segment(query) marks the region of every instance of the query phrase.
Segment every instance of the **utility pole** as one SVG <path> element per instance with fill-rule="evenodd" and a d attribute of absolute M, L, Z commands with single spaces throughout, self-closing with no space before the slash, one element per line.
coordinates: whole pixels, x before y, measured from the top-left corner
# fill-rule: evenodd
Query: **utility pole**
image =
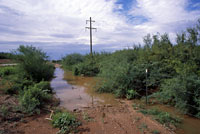
<path fill-rule="evenodd" d="M 97 30 L 97 28 L 93 28 L 92 26 L 92 22 L 96 22 L 93 20 L 92 19 L 90 16 L 90 20 L 86 20 L 86 25 L 89 21 L 90 25 L 90 27 L 85 27 L 85 28 L 90 30 L 90 54 L 92 55 L 93 54 L 92 51 L 92 31 L 93 29 Z"/>

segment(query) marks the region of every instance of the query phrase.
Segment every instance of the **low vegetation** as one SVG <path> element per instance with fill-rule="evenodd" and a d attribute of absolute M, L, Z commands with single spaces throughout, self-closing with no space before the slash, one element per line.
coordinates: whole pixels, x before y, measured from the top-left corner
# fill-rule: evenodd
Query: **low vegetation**
<path fill-rule="evenodd" d="M 50 80 L 52 78 L 54 71 L 54 67 L 53 65 L 48 63 L 47 60 L 48 60 L 48 56 L 41 50 L 31 46 L 20 46 L 15 53 L 15 56 L 18 61 L 19 61 L 19 65 L 21 70 L 21 72 L 25 72 L 22 74 L 25 75 L 26 78 L 31 79 L 37 82 L 39 82 L 43 80 L 46 81 Z"/>
<path fill-rule="evenodd" d="M 40 113 L 40 108 L 44 106 L 51 98 L 52 97 L 51 94 L 47 93 L 49 92 L 49 89 L 46 88 L 46 85 L 41 85 L 45 82 L 41 82 L 41 83 L 36 84 L 30 87 L 26 87 L 23 91 L 21 91 L 19 98 L 20 98 L 19 101 L 21 105 L 24 112 L 31 114 L 36 113 Z"/>
<path fill-rule="evenodd" d="M 60 129 L 61 130 L 57 133 L 62 134 L 64 134 L 73 132 L 77 132 L 78 125 L 79 127 L 81 124 L 76 118 L 74 115 L 68 112 L 58 112 L 54 114 L 52 118 L 52 125 L 55 127 Z"/>

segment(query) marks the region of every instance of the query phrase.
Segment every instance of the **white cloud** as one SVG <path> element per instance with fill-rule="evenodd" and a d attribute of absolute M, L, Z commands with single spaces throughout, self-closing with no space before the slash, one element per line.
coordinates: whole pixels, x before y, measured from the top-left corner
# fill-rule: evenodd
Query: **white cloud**
<path fill-rule="evenodd" d="M 142 16 L 148 19 L 148 21 L 147 22 L 140 25 L 136 26 L 138 28 L 145 29 L 146 32 L 154 33 L 157 32 L 162 32 L 160 33 L 166 32 L 171 33 L 178 32 L 178 30 L 185 30 L 183 29 L 177 29 L 181 26 L 185 26 L 190 22 L 195 22 L 200 16 L 200 11 L 198 10 L 194 11 L 190 11 L 186 10 L 187 6 L 188 6 L 189 2 L 188 0 L 137 0 L 137 4 L 135 7 L 135 4 L 130 12 L 130 14 L 131 14 L 135 16 Z"/>
<path fill-rule="evenodd" d="M 129 15 L 136 16 L 140 16 L 143 20 L 145 17 L 148 21 L 142 22 L 142 21 L 138 24 L 128 23 L 128 19 L 125 14 L 114 12 L 114 9 L 118 9 L 122 10 L 123 8 L 121 4 L 115 4 L 116 0 L 0 0 L 0 5 L 5 7 L 9 10 L 3 11 L 0 7 L 0 29 L 5 30 L 0 33 L 0 41 L 12 41 L 47 42 L 65 42 L 69 44 L 89 44 L 89 31 L 85 31 L 85 20 L 91 16 L 95 21 L 94 26 L 98 28 L 98 32 L 94 34 L 94 44 L 117 44 L 119 48 L 128 45 L 132 45 L 133 42 L 137 43 L 142 41 L 142 37 L 148 33 L 165 32 L 169 33 L 171 37 L 174 37 L 175 33 L 185 28 L 188 24 L 197 20 L 200 16 L 200 10 L 191 11 L 185 10 L 188 4 L 188 0 L 138 0 L 129 12 Z"/>
<path fill-rule="evenodd" d="M 82 43 L 88 43 L 88 32 L 85 32 L 85 20 L 91 17 L 97 21 L 93 25 L 98 27 L 98 31 L 103 34 L 103 32 L 109 33 L 116 32 L 116 28 L 120 26 L 125 26 L 127 25 L 123 19 L 123 15 L 121 18 L 118 14 L 113 13 L 113 8 L 115 8 L 115 1 L 95 0 L 83 0 L 85 1 L 76 0 L 70 1 L 72 0 L 45 0 L 41 1 L 37 0 L 16 0 L 12 1 L 2 0 L 0 4 L 10 8 L 17 11 L 23 15 L 21 16 L 16 16 L 14 18 L 6 18 L 12 20 L 17 19 L 17 21 L 11 23 L 15 25 L 14 29 L 20 29 L 27 32 L 31 34 L 25 37 L 21 38 L 26 41 L 42 41 L 46 40 L 51 41 L 65 41 L 71 43 L 77 42 Z M 75 38 L 68 39 L 54 38 L 48 35 L 52 35 L 55 34 L 72 34 Z M 97 43 L 102 43 L 102 41 L 96 38 Z M 3 39 L 10 40 L 11 37 L 7 38 L 6 39 L 4 35 Z M 17 38 L 14 34 L 13 38 Z M 2 39 L 2 35 L 0 38 Z"/>

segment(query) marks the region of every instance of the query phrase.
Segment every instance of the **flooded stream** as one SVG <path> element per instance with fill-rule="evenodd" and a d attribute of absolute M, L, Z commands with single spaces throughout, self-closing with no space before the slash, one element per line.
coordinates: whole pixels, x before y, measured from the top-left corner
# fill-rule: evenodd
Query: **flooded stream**
<path fill-rule="evenodd" d="M 99 94 L 95 93 L 94 88 L 95 84 L 96 86 L 96 82 L 95 78 L 88 77 L 74 76 L 73 76 L 71 72 L 64 72 L 64 70 L 60 68 L 56 68 L 55 71 L 54 75 L 55 77 L 51 82 L 51 86 L 54 90 L 56 92 L 56 96 L 60 99 L 60 104 L 61 106 L 66 108 L 69 110 L 80 109 L 86 107 L 87 107 L 98 104 L 110 104 L 114 105 L 118 103 L 117 102 L 112 94 Z"/>

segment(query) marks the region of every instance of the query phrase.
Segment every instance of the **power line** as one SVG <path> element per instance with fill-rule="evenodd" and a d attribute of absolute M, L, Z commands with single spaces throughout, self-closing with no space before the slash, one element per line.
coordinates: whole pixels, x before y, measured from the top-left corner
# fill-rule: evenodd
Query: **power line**
<path fill-rule="evenodd" d="M 92 20 L 91 16 L 89 20 L 86 20 L 86 25 L 89 21 L 90 25 L 89 27 L 85 27 L 85 28 L 90 30 L 90 54 L 92 55 L 93 54 L 92 51 L 92 30 L 94 30 L 92 29 L 97 30 L 97 28 L 93 28 L 92 26 L 92 23 L 96 21 Z"/>

